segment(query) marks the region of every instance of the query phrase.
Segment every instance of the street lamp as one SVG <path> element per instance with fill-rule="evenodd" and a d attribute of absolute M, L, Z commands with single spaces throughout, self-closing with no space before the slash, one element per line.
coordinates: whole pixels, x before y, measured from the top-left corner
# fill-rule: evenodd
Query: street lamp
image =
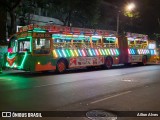
<path fill-rule="evenodd" d="M 132 12 L 135 8 L 136 7 L 134 3 L 128 3 L 125 8 L 125 11 L 128 12 Z M 117 36 L 119 33 L 119 27 L 120 19 L 120 15 L 121 11 L 118 11 L 117 16 Z"/>
<path fill-rule="evenodd" d="M 135 9 L 135 4 L 133 3 L 129 3 L 128 5 L 127 3 L 126 10 L 126 11 L 130 12 Z"/>

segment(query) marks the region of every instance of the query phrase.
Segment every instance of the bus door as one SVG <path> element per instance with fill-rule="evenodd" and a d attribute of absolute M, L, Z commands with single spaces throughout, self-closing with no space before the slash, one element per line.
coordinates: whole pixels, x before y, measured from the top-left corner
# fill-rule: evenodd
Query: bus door
<path fill-rule="evenodd" d="M 56 68 L 56 64 L 54 59 L 53 61 L 53 56 L 52 51 L 53 47 L 52 43 L 53 44 L 51 37 L 34 37 L 33 40 L 32 47 L 33 45 L 32 50 L 32 63 L 31 63 L 33 67 L 32 66 L 33 71 L 42 71 L 55 70 Z"/>

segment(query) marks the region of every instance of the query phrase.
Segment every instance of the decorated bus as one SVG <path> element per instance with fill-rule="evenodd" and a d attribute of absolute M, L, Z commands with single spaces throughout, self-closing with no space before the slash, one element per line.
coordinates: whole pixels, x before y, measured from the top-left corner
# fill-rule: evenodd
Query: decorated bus
<path fill-rule="evenodd" d="M 119 48 L 121 52 L 120 55 L 120 63 L 122 63 L 128 65 L 132 63 L 137 63 L 143 65 L 145 65 L 150 62 L 150 63 L 154 61 L 156 58 L 155 59 L 156 53 L 156 49 L 154 45 L 152 44 L 150 40 L 148 40 L 148 36 L 147 35 L 132 33 L 127 32 L 125 37 L 119 37 Z"/>
<path fill-rule="evenodd" d="M 109 69 L 111 68 L 113 64 L 117 64 L 124 63 L 122 64 L 139 63 L 145 65 L 149 61 L 151 57 L 155 53 L 154 49 L 148 49 L 148 39 L 147 35 L 144 35 L 129 33 L 128 32 L 126 36 L 118 37 L 116 31 L 101 30 L 81 28 L 60 26 L 53 25 L 43 26 L 33 25 L 29 25 L 20 28 L 19 32 L 14 35 L 10 40 L 8 52 L 5 57 L 5 66 L 11 68 L 20 69 L 33 72 L 40 71 L 47 71 L 54 70 L 60 73 L 64 73 L 66 69 L 86 67 L 88 68 L 92 67 L 99 66 Z"/>

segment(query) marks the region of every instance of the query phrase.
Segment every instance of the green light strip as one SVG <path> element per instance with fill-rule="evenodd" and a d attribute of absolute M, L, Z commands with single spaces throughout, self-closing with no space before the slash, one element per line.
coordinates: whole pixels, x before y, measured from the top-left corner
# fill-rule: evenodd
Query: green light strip
<path fill-rule="evenodd" d="M 111 54 L 111 53 L 108 48 L 107 50 L 109 54 L 110 56 Z"/>
<path fill-rule="evenodd" d="M 33 32 L 45 33 L 47 32 L 39 29 L 37 30 L 33 30 Z"/>
<path fill-rule="evenodd" d="M 116 48 L 116 54 L 119 55 L 119 52 Z"/>
<path fill-rule="evenodd" d="M 91 50 L 89 49 L 90 56 L 93 56 Z"/>
<path fill-rule="evenodd" d="M 66 49 L 66 51 L 69 58 L 70 56 L 70 54 L 68 49 Z"/>
<path fill-rule="evenodd" d="M 12 59 L 17 55 L 12 55 L 11 57 L 9 51 L 7 54 L 7 58 Z"/>
<path fill-rule="evenodd" d="M 103 54 L 104 56 L 105 54 L 105 53 L 103 49 L 101 49 L 101 50 Z"/>
<path fill-rule="evenodd" d="M 105 50 L 106 55 L 108 55 L 108 53 L 106 49 Z"/>
<path fill-rule="evenodd" d="M 27 53 L 26 51 L 24 57 L 20 66 L 17 67 L 21 69 L 22 69 L 24 65 L 25 59 L 26 61 Z"/>

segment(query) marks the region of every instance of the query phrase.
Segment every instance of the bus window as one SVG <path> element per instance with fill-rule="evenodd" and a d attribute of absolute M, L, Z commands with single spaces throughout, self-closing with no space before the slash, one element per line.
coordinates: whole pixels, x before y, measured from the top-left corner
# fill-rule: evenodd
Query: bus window
<path fill-rule="evenodd" d="M 21 52 L 30 51 L 30 39 L 26 39 L 22 40 L 18 40 L 18 52 Z"/>
<path fill-rule="evenodd" d="M 9 52 L 13 53 L 18 52 L 18 47 L 17 38 L 15 34 L 14 36 L 13 36 L 10 38 L 9 39 L 8 52 Z"/>
<path fill-rule="evenodd" d="M 37 38 L 33 40 L 33 53 L 36 54 L 49 54 L 50 52 L 50 40 L 48 39 Z"/>
<path fill-rule="evenodd" d="M 116 43 L 116 37 L 106 37 L 102 39 L 104 40 L 103 41 L 104 47 L 109 47 L 113 48 L 117 46 Z"/>

